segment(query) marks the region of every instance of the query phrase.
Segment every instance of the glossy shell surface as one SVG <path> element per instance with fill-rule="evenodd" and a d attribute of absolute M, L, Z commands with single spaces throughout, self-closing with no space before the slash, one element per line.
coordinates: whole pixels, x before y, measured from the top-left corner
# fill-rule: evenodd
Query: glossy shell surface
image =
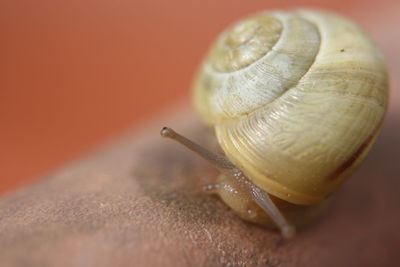
<path fill-rule="evenodd" d="M 213 126 L 218 141 L 228 158 L 243 170 L 247 177 L 267 192 L 291 203 L 309 205 L 320 201 L 328 196 L 362 161 L 378 135 L 387 106 L 388 80 L 383 57 L 369 37 L 357 25 L 342 17 L 331 13 L 307 10 L 298 10 L 290 12 L 281 11 L 260 13 L 238 22 L 222 33 L 211 48 L 200 69 L 194 84 L 194 105 L 205 122 Z"/>

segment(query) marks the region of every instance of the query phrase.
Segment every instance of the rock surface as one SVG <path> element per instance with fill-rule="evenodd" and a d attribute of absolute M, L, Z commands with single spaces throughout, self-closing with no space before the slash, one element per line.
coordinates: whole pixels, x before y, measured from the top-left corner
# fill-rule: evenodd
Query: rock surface
<path fill-rule="evenodd" d="M 159 137 L 159 129 L 166 124 L 201 143 L 213 148 L 211 136 L 185 107 L 158 120 L 134 134 L 94 152 L 87 157 L 66 166 L 40 182 L 3 198 L 0 202 L 0 266 L 227 266 L 398 266 L 400 262 L 400 233 L 397 228 L 400 224 L 399 206 L 400 196 L 399 164 L 396 152 L 400 151 L 400 133 L 394 117 L 389 117 L 377 144 L 361 168 L 334 194 L 332 202 L 320 219 L 300 230 L 295 238 L 288 242 L 282 240 L 278 233 L 244 222 L 216 197 L 205 194 L 201 191 L 201 186 L 215 179 L 216 172 L 206 162 L 172 142 Z"/>

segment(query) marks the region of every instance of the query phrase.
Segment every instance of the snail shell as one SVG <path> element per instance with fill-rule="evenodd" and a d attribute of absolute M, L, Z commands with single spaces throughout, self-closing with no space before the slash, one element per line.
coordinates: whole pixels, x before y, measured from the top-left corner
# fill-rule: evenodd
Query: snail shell
<path fill-rule="evenodd" d="M 214 128 L 217 139 L 227 157 L 244 172 L 253 183 L 271 195 L 295 204 L 309 205 L 321 201 L 337 188 L 341 183 L 363 160 L 378 135 L 387 106 L 388 90 L 388 79 L 383 57 L 366 34 L 353 23 L 335 14 L 308 10 L 298 10 L 291 12 L 280 11 L 260 13 L 238 22 L 219 36 L 202 65 L 194 84 L 194 104 L 202 119 Z"/>

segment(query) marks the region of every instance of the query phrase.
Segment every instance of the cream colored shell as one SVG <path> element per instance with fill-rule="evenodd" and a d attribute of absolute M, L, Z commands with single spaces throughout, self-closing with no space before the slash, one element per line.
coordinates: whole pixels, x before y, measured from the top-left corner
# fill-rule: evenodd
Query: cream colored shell
<path fill-rule="evenodd" d="M 214 127 L 217 139 L 225 153 L 254 183 L 273 195 L 295 204 L 311 204 L 326 198 L 347 177 L 362 160 L 372 145 L 379 131 L 387 105 L 388 80 L 382 55 L 364 32 L 353 23 L 335 14 L 306 10 L 291 11 L 264 12 L 239 22 L 220 35 L 205 60 L 194 83 L 194 104 L 203 119 Z"/>

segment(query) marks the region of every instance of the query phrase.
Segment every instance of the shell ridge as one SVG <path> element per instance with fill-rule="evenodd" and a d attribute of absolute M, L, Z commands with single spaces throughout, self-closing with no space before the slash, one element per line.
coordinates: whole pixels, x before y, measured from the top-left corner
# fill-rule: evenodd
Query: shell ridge
<path fill-rule="evenodd" d="M 221 111 L 226 115 L 219 119 L 219 123 L 236 119 L 240 119 L 247 116 L 252 113 L 271 105 L 294 88 L 296 88 L 306 76 L 307 76 L 317 60 L 321 47 L 322 40 L 322 36 L 320 32 L 320 28 L 316 24 L 300 15 L 295 15 L 298 17 L 306 21 L 315 27 L 317 33 L 319 38 L 319 43 L 316 51 L 311 63 L 306 72 L 304 72 L 302 76 L 297 79 L 289 79 L 287 78 L 283 80 L 289 81 L 294 83 L 294 84 L 282 91 L 274 98 L 270 101 L 252 109 L 237 115 L 233 117 L 231 116 L 223 110 Z M 206 62 L 204 64 L 205 69 L 204 69 L 207 73 L 223 77 L 222 84 L 225 85 L 230 75 L 233 73 L 236 75 L 240 75 L 244 73 L 257 66 L 256 62 L 262 61 L 271 56 L 272 53 L 280 53 L 276 48 L 281 40 L 280 38 L 271 49 L 264 55 L 255 61 L 255 62 L 235 71 L 225 72 L 220 72 L 215 70 L 210 63 Z M 220 107 L 223 107 L 224 100 L 223 100 L 221 95 L 216 101 Z M 279 13 L 274 15 L 281 19 L 284 16 L 291 16 L 283 13 Z M 287 27 L 287 22 L 285 21 L 282 23 Z M 267 74 L 269 72 L 264 70 Z M 226 88 L 225 86 L 220 87 Z"/>
<path fill-rule="evenodd" d="M 296 204 L 311 204 L 329 195 L 359 164 L 375 140 L 379 131 L 374 126 L 381 121 L 387 106 L 387 72 L 376 48 L 354 23 L 330 13 L 303 10 L 290 13 L 274 12 L 268 15 L 279 21 L 284 28 L 278 33 L 272 29 L 274 44 L 264 37 L 253 42 L 250 39 L 252 32 L 231 40 L 233 45 L 250 40 L 250 50 L 230 54 L 223 52 L 221 64 L 210 61 L 204 61 L 200 79 L 196 86 L 196 107 L 207 122 L 213 126 L 218 140 L 226 156 L 233 162 L 258 186 L 274 196 Z M 262 48 L 267 47 L 266 53 L 257 52 L 258 57 L 251 57 L 255 42 Z M 233 66 L 228 66 L 231 56 L 242 57 L 233 59 Z M 251 26 L 250 30 L 254 31 L 254 22 Z M 244 28 L 238 28 L 235 34 Z"/>

